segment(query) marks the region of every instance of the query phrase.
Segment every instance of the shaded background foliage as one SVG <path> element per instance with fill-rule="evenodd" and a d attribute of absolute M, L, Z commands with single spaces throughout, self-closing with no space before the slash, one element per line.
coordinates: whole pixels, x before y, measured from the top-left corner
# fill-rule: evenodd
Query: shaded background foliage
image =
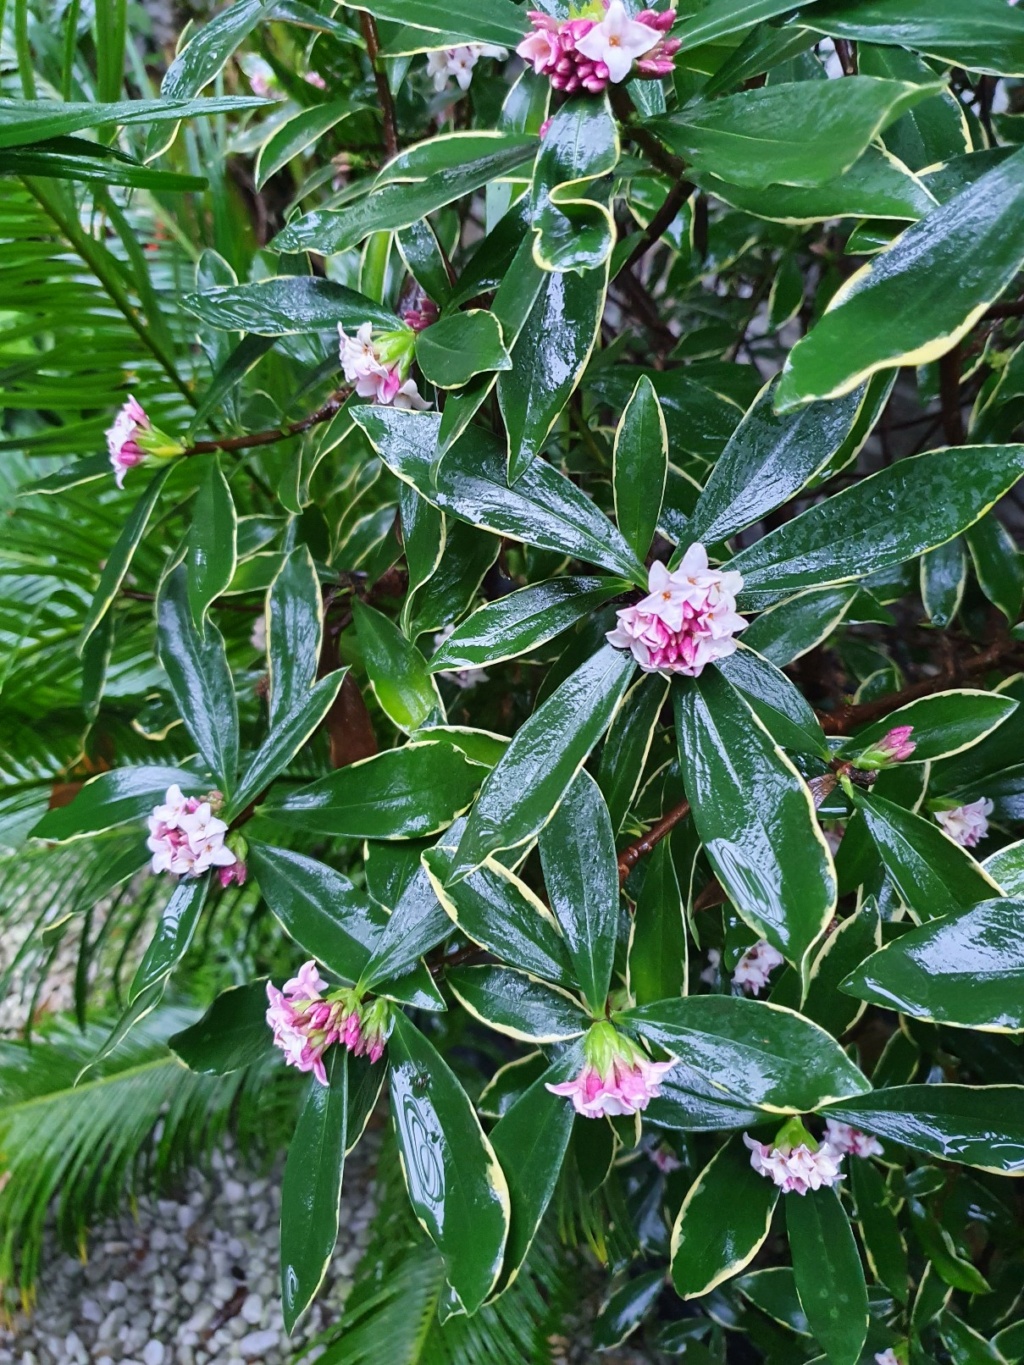
<path fill-rule="evenodd" d="M 157 657 L 154 605 L 180 555 L 224 550 L 204 507 L 211 457 L 175 461 L 114 594 L 103 578 L 149 473 L 113 488 L 102 436 L 129 388 L 161 428 L 190 440 L 237 438 L 306 419 L 339 384 L 331 303 L 309 322 L 307 283 L 330 279 L 391 312 L 418 279 L 454 319 L 481 305 L 509 323 L 503 280 L 594 316 L 551 352 L 536 314 L 493 393 L 476 375 L 438 400 L 473 424 L 450 456 L 444 519 L 413 456 L 437 450 L 436 419 L 347 410 L 294 436 L 221 456 L 238 535 L 205 639 L 223 637 L 246 759 L 266 734 L 266 656 L 250 636 L 286 559 L 323 591 L 324 644 L 303 662 L 310 675 L 349 667 L 337 699 L 295 753 L 256 827 L 393 911 L 391 876 L 411 876 L 425 843 L 377 843 L 381 828 L 287 819 L 288 794 L 446 721 L 473 728 L 481 777 L 524 724 L 597 650 L 629 583 L 597 584 L 586 612 L 542 624 L 506 659 L 501 616 L 482 646 L 427 674 L 438 633 L 512 591 L 564 575 L 629 574 L 699 537 L 757 584 L 747 641 L 790 677 L 700 691 L 730 750 L 762 721 L 805 779 L 823 778 L 903 705 L 939 694 L 936 711 L 914 713 L 920 761 L 883 773 L 872 791 L 830 789 L 819 812 L 839 844 L 837 920 L 827 938 L 796 927 L 810 877 L 785 908 L 794 947 L 769 994 L 840 1040 L 814 1042 L 730 995 L 730 974 L 763 930 L 762 908 L 700 846 L 710 842 L 690 761 L 711 730 L 682 689 L 679 756 L 666 691 L 649 679 L 573 758 L 597 778 L 628 881 L 611 929 L 617 1007 L 722 998 L 744 1037 L 772 1027 L 772 1049 L 835 1081 L 851 1060 L 905 1120 L 947 1085 L 1006 1088 L 965 1095 L 929 1139 L 894 1120 L 877 1163 L 849 1158 L 842 1203 L 783 1198 L 774 1215 L 730 1129 L 773 1134 L 776 1113 L 822 1109 L 839 1092 L 746 1076 L 709 1022 L 696 1025 L 708 1055 L 642 1128 L 578 1119 L 523 1273 L 477 1316 L 449 1316 L 452 1271 L 414 1225 L 393 1155 L 376 1236 L 330 1360 L 549 1359 L 583 1273 L 605 1291 L 595 1339 L 696 1361 L 859 1361 L 892 1346 L 919 1363 L 1023 1360 L 1020 1194 L 1003 1172 L 1022 1169 L 1021 726 L 1020 430 L 1022 425 L 1020 99 L 1024 18 L 1004 4 L 935 5 L 927 38 L 892 29 L 891 3 L 751 6 L 681 4 L 679 33 L 703 22 L 707 36 L 678 55 L 675 79 L 615 96 L 622 146 L 601 100 L 579 113 L 581 161 L 572 171 L 541 143 L 536 185 L 586 184 L 569 247 L 536 199 L 527 225 L 512 203 L 534 174 L 529 154 L 411 215 L 431 232 L 350 220 L 388 155 L 377 74 L 389 80 L 401 144 L 498 125 L 537 134 L 548 92 L 501 63 L 480 62 L 467 98 L 435 92 L 419 54 L 370 65 L 358 12 L 321 1 L 253 7 L 254 22 L 197 69 L 190 95 L 245 97 L 268 81 L 275 100 L 182 121 L 102 122 L 26 160 L 0 149 L 2 459 L 0 789 L 4 990 L 22 994 L 29 1025 L 0 1050 L 0 1282 L 31 1287 L 49 1205 L 68 1244 L 137 1183 L 164 1181 L 231 1130 L 274 1151 L 290 1143 L 308 1087 L 280 1066 L 260 1030 L 261 979 L 291 974 L 309 929 L 254 856 L 254 883 L 212 893 L 159 1006 L 133 982 L 170 890 L 147 873 L 140 815 L 162 795 L 158 781 L 132 815 L 68 843 L 94 775 L 160 763 L 211 785 L 196 745 L 198 703 Z M 158 98 L 183 23 L 227 10 L 7 1 L 0 56 L 4 96 L 85 103 Z M 447 1012 L 412 1012 L 491 1132 L 546 1065 L 506 1011 L 462 1008 L 478 965 L 538 968 L 537 945 L 505 951 L 488 919 L 475 926 L 452 888 L 453 916 L 424 950 Z M 906 548 L 872 559 L 887 532 L 864 524 L 857 570 L 836 572 L 828 543 L 799 583 L 783 536 L 800 513 L 901 466 L 906 457 L 948 446 L 934 480 L 879 501 Z M 605 514 L 593 553 L 536 534 L 545 495 L 504 522 L 478 514 L 458 479 L 505 454 L 524 489 L 545 461 Z M 952 243 L 912 283 L 847 326 L 830 303 L 857 269 L 952 200 Z M 966 947 L 931 960 L 943 983 L 870 978 L 869 955 L 922 922 L 964 919 Z M 233 987 L 246 999 L 242 1054 L 188 1071 L 167 1041 Z M 766 441 L 773 462 L 744 455 L 743 433 L 771 416 L 772 397 L 823 400 L 879 362 L 865 396 L 815 405 L 797 454 Z M 984 798 L 994 802 L 989 838 L 968 857 L 942 838 L 929 803 Z M 822 133 L 827 105 L 856 73 L 903 84 L 859 135 L 851 115 Z M 622 418 L 644 374 L 665 418 L 667 465 L 648 434 L 621 478 Z M 790 98 L 756 156 L 728 142 L 756 113 L 740 104 L 731 134 L 707 138 L 731 98 Z M 398 831 L 431 838 L 435 891 L 462 835 L 456 798 Z M 497 852 L 532 892 L 554 894 L 542 844 L 523 861 L 478 837 L 473 862 Z M 569 780 L 498 815 L 520 818 L 526 851 Z M 570 269 L 531 273 L 516 252 L 537 231 L 547 252 L 590 252 Z M 722 786 L 725 810 L 762 802 L 769 759 L 735 793 Z M 672 1232 L 685 1197 L 703 1203 L 700 1246 Z M 68 1010 L 47 1008 L 47 975 L 75 963 Z M 593 719 L 582 713 L 551 725 L 550 769 L 566 759 L 556 743 Z M 576 837 L 568 804 L 551 828 L 556 858 Z M 281 276 L 291 282 L 275 304 L 242 288 Z M 645 1036 L 674 1054 L 683 1044 L 664 1020 Z M 521 385 L 533 375 L 545 415 L 531 421 Z M 777 395 L 757 396 L 807 336 Z M 455 332 L 454 352 L 477 363 L 478 334 Z M 827 1310 L 864 1277 L 869 1323 L 855 1300 Z M 983 937 L 997 964 L 985 980 L 973 955 Z M 580 381 L 561 391 L 549 376 L 567 362 Z M 559 1044 L 540 1038 L 548 1062 L 568 1065 Z M 472 768 L 447 741 L 451 772 Z"/>

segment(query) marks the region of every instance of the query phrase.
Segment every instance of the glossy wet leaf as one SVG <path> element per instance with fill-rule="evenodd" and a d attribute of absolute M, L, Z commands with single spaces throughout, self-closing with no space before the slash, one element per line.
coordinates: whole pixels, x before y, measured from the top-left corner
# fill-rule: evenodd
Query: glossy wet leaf
<path fill-rule="evenodd" d="M 508 370 L 513 363 L 505 346 L 500 323 L 493 313 L 478 309 L 448 315 L 418 334 L 416 342 L 416 359 L 427 380 L 441 388 L 454 389 L 463 387 L 477 374 Z"/>
<path fill-rule="evenodd" d="M 62 842 L 109 829 L 148 816 L 156 805 L 163 803 L 168 787 L 178 785 L 186 796 L 200 795 L 209 789 L 209 781 L 190 770 L 171 766 L 145 765 L 136 767 L 128 766 L 98 775 L 84 784 L 71 803 L 48 811 L 31 831 L 33 837 L 55 842 Z"/>
<path fill-rule="evenodd" d="M 535 235 L 533 250 L 535 260 L 544 270 L 586 272 L 600 267 L 612 252 L 614 221 L 592 182 L 614 171 L 620 153 L 618 131 L 606 95 L 596 99 L 582 92 L 566 102 L 551 119 L 538 154 L 531 193 L 532 225 Z"/>
<path fill-rule="evenodd" d="M 858 591 L 856 584 L 842 584 L 815 589 L 808 589 L 778 603 L 756 617 L 743 636 L 744 643 L 781 669 L 821 643 L 839 626 L 849 611 Z"/>
<path fill-rule="evenodd" d="M 152 938 L 133 979 L 129 994 L 130 1002 L 134 1002 L 147 991 L 167 979 L 182 960 L 193 938 L 209 889 L 211 873 L 197 878 L 186 877 L 179 880 L 161 913 Z"/>
<path fill-rule="evenodd" d="M 930 1021 L 996 1032 L 1024 1031 L 1024 902 L 1012 899 L 993 899 L 933 920 L 905 934 L 864 961 L 843 984 L 843 989 L 862 999 Z"/>
<path fill-rule="evenodd" d="M 445 456 L 433 477 L 440 419 L 436 414 L 399 412 L 377 407 L 364 407 L 352 413 L 390 470 L 447 513 L 501 535 L 562 554 L 571 553 L 585 563 L 598 564 L 617 574 L 646 582 L 646 575 L 621 536 L 590 499 L 547 462 L 534 461 L 513 487 L 509 486 L 503 450 L 496 439 L 472 427 Z"/>
<path fill-rule="evenodd" d="M 854 800 L 863 817 L 883 863 L 904 902 L 925 919 L 932 919 L 955 909 L 964 908 L 998 894 L 998 888 L 969 853 L 945 835 L 938 824 L 879 796 L 859 793 L 855 788 Z"/>
<path fill-rule="evenodd" d="M 685 994 L 687 985 L 688 949 L 685 922 L 685 908 L 669 841 L 664 839 L 656 848 L 648 861 L 634 910 L 628 961 L 628 978 L 631 995 L 638 1006 Z"/>
<path fill-rule="evenodd" d="M 900 461 L 817 504 L 735 556 L 728 566 L 744 575 L 744 593 L 740 603 L 768 604 L 803 588 L 858 579 L 905 562 L 960 534 L 1010 489 L 1024 473 L 1024 446 L 982 446 L 936 451 Z M 914 517 L 893 518 L 892 507 L 914 508 Z"/>
<path fill-rule="evenodd" d="M 719 673 L 740 692 L 779 745 L 794 752 L 812 754 L 827 759 L 829 755 L 828 745 L 815 712 L 797 688 L 781 670 L 741 641 L 736 652 L 716 665 Z"/>
<path fill-rule="evenodd" d="M 416 742 L 385 752 L 340 769 L 317 781 L 286 794 L 275 792 L 261 810 L 276 823 L 291 825 L 312 832 L 351 838 L 401 839 L 425 837 L 445 828 L 470 805 L 486 774 L 486 769 L 468 760 L 458 749 L 443 743 Z"/>
<path fill-rule="evenodd" d="M 315 679 L 320 652 L 323 623 L 323 606 L 319 580 L 309 550 L 300 544 L 287 557 L 270 585 L 266 601 L 266 626 L 269 681 L 269 716 L 272 727 L 304 700 Z"/>
<path fill-rule="evenodd" d="M 843 753 L 859 753 L 877 743 L 894 727 L 912 726 L 911 742 L 916 746 L 907 762 L 920 763 L 961 753 L 995 731 L 1018 707 L 1014 698 L 972 689 L 956 689 L 920 699 L 890 712 L 884 719 L 865 728 L 844 744 Z"/>
<path fill-rule="evenodd" d="M 230 584 L 235 572 L 237 556 L 237 518 L 230 488 L 221 468 L 219 457 L 210 456 L 208 469 L 198 495 L 190 533 L 187 557 L 187 584 L 189 602 L 193 623 L 204 634 L 206 614 L 211 604 Z"/>
<path fill-rule="evenodd" d="M 638 788 L 668 690 L 666 679 L 644 675 L 627 693 L 614 719 L 602 748 L 598 782 L 605 797 L 614 831 L 618 833 L 622 827 Z"/>
<path fill-rule="evenodd" d="M 860 1094 L 869 1088 L 869 1083 L 831 1036 L 795 1012 L 745 998 L 725 996 L 692 996 L 649 1005 L 617 1016 L 631 1029 L 659 1044 L 684 1065 L 679 1080 L 684 1084 L 687 1068 L 709 1080 L 723 1097 L 776 1112 L 810 1112 L 830 1102 L 830 1097 Z"/>
<path fill-rule="evenodd" d="M 932 362 L 951 350 L 1014 279 L 1024 259 L 1024 232 L 1021 209 L 1024 204 L 1024 155 L 1017 152 L 902 234 L 891 247 L 855 274 L 833 298 L 821 320 L 791 351 L 779 385 L 776 404 L 784 409 L 849 392 L 879 369 Z"/>
<path fill-rule="evenodd" d="M 622 1344 L 640 1325 L 664 1288 L 664 1278 L 660 1271 L 649 1271 L 635 1277 L 613 1292 L 593 1324 L 592 1339 L 595 1348 L 605 1350 Z"/>
<path fill-rule="evenodd" d="M 248 284 L 216 286 L 186 297 L 182 303 L 207 326 L 230 331 L 240 331 L 266 336 L 299 335 L 336 330 L 340 323 L 351 333 L 368 320 L 383 330 L 396 330 L 400 325 L 394 314 L 357 291 L 332 281 L 312 276 L 281 276 Z"/>
<path fill-rule="evenodd" d="M 188 118 L 239 112 L 259 106 L 265 102 L 255 97 L 221 97 L 205 99 L 173 98 L 165 91 L 167 97 L 156 100 L 130 100 L 108 103 L 93 101 L 79 103 L 37 99 L 30 100 L 6 98 L 0 100 L 0 148 L 11 148 L 60 137 L 86 129 L 112 124 L 122 125 L 175 122 Z"/>
<path fill-rule="evenodd" d="M 855 1204 L 855 1213 L 868 1264 L 875 1278 L 889 1289 L 902 1304 L 909 1298 L 909 1275 L 907 1249 L 893 1205 L 895 1201 L 887 1198 L 885 1182 L 876 1165 L 869 1160 L 853 1160 L 848 1163 L 850 1186 Z"/>
<path fill-rule="evenodd" d="M 550 1044 L 564 1042 L 583 1035 L 591 1022 L 578 1003 L 564 992 L 513 968 L 494 966 L 454 967 L 446 972 L 446 979 L 457 998 L 473 1016 L 502 1033 L 522 1041 Z"/>
<path fill-rule="evenodd" d="M 673 1226 L 671 1248 L 671 1270 L 673 1285 L 682 1299 L 699 1298 L 743 1270 L 766 1241 L 779 1195 L 778 1187 L 752 1170 L 749 1153 L 738 1134 L 731 1138 L 692 1183 Z"/>
<path fill-rule="evenodd" d="M 619 882 L 614 835 L 608 810 L 597 784 L 584 769 L 577 775 L 551 820 L 540 832 L 539 845 L 545 888 L 551 909 L 560 925 L 578 984 L 590 1005 L 599 1012 L 604 1007 L 611 979 L 617 935 L 619 906 Z"/>
<path fill-rule="evenodd" d="M 468 1098 L 452 1071 L 424 1036 L 399 1011 L 389 1045 L 391 1113 L 413 1210 L 444 1258 L 447 1280 L 466 1313 L 476 1312 L 499 1278 L 509 1226 L 510 1204 L 508 1183 Z"/>
<path fill-rule="evenodd" d="M 1011 535 L 993 513 L 983 518 L 968 530 L 966 538 L 979 584 L 986 597 L 1001 611 L 1011 626 L 1018 620 L 1024 598 L 1024 565 L 1019 551 Z"/>
<path fill-rule="evenodd" d="M 325 1059 L 328 1082 L 326 1087 L 310 1076 L 306 1096 L 289 1146 L 281 1190 L 281 1287 L 286 1330 L 291 1331 L 320 1289 L 337 1242 L 346 1144 L 348 1097 L 348 1052 L 342 1047 L 333 1047 Z"/>
<path fill-rule="evenodd" d="M 830 1365 L 858 1365 L 868 1330 L 868 1300 L 863 1267 L 850 1225 L 836 1190 L 827 1186 L 804 1195 L 790 1194 L 785 1198 L 786 1222 L 798 1294 L 814 1339 L 825 1349 Z"/>
<path fill-rule="evenodd" d="M 835 910 L 836 886 L 831 860 L 817 822 L 807 786 L 735 688 L 714 669 L 707 669 L 701 677 L 673 689 L 681 770 L 693 817 L 711 866 L 741 914 L 797 967 Z"/>
<path fill-rule="evenodd" d="M 348 100 L 338 100 L 301 110 L 278 126 L 260 149 L 255 168 L 257 190 L 261 189 L 272 177 L 292 160 L 311 147 L 325 134 L 363 107 Z"/>
<path fill-rule="evenodd" d="M 273 1035 L 266 1021 L 267 999 L 266 978 L 221 991 L 199 1021 L 168 1038 L 168 1047 L 193 1071 L 206 1074 L 226 1075 L 264 1061 L 273 1054 Z"/>
<path fill-rule="evenodd" d="M 585 760 L 605 732 L 626 691 L 635 668 L 631 654 L 605 645 L 562 683 L 519 730 L 501 761 L 487 778 L 467 823 L 450 876 L 461 879 L 493 852 L 519 847 L 534 837 L 550 819 Z"/>
<path fill-rule="evenodd" d="M 402 730 L 409 733 L 419 728 L 433 715 L 441 713 L 440 700 L 423 655 L 386 615 L 359 601 L 352 607 L 363 659 L 375 697 L 386 715 Z"/>
<path fill-rule="evenodd" d="M 639 559 L 647 555 L 659 522 L 667 472 L 668 450 L 668 433 L 658 396 L 651 381 L 645 376 L 640 379 L 620 420 L 615 436 L 613 478 L 617 526 Z"/>
<path fill-rule="evenodd" d="M 699 101 L 651 125 L 673 150 L 701 168 L 735 184 L 757 188 L 773 184 L 813 186 L 826 182 L 851 166 L 881 130 L 918 102 L 941 90 L 939 83 L 924 87 L 907 82 L 856 75 L 840 81 L 808 81 L 774 84 L 705 102 Z"/>
<path fill-rule="evenodd" d="M 212 623 L 207 624 L 204 637 L 200 637 L 193 623 L 189 606 L 186 571 L 180 565 L 165 578 L 157 600 L 158 654 L 175 701 L 186 727 L 225 794 L 230 794 L 235 782 L 239 747 L 238 714 L 233 683 L 222 636 Z"/>
<path fill-rule="evenodd" d="M 522 37 L 525 27 L 522 16 L 511 0 L 489 0 L 486 9 L 471 0 L 361 0 L 356 8 L 364 9 L 380 18 L 415 25 L 430 32 L 440 32 L 449 40 L 457 37 L 462 43 L 479 42 L 515 47 Z"/>
<path fill-rule="evenodd" d="M 853 1126 L 940 1159 L 1009 1174 L 1024 1173 L 1024 1087 L 1013 1085 L 983 1085 L 938 1084 L 896 1086 L 828 1107 L 828 1113 Z"/>

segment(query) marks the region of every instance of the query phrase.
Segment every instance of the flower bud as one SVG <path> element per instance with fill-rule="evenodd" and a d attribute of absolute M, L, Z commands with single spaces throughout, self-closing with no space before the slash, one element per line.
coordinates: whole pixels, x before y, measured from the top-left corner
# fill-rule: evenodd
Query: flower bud
<path fill-rule="evenodd" d="M 891 728 L 880 741 L 863 752 L 860 756 L 853 760 L 853 766 L 863 771 L 876 771 L 887 768 L 909 759 L 916 749 L 916 744 L 910 740 L 914 726 L 904 725 Z"/>

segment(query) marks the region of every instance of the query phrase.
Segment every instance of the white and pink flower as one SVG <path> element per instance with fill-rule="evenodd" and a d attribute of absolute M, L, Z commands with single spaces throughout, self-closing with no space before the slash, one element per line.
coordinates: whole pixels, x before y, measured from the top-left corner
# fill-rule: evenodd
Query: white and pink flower
<path fill-rule="evenodd" d="M 796 1120 L 780 1133 L 772 1146 L 758 1142 L 745 1133 L 742 1140 L 751 1153 L 751 1166 L 759 1174 L 771 1180 L 785 1193 L 805 1194 L 810 1190 L 836 1185 L 842 1179 L 841 1170 L 842 1154 L 833 1149 L 827 1141 L 817 1145 Z M 798 1128 L 804 1140 L 793 1144 L 787 1130 Z"/>
<path fill-rule="evenodd" d="M 197 877 L 213 867 L 220 869 L 222 884 L 227 885 L 230 881 L 245 882 L 245 867 L 225 841 L 229 826 L 214 814 L 210 798 L 185 797 L 177 784 L 167 790 L 164 803 L 155 807 L 148 821 L 150 833 L 146 843 L 153 855 L 151 866 L 154 873 L 166 872 L 177 877 Z M 225 881 L 224 874 L 228 869 L 234 869 L 233 875 Z"/>
<path fill-rule="evenodd" d="M 130 396 L 116 415 L 114 422 L 105 434 L 111 464 L 115 471 L 117 487 L 123 487 L 125 474 L 131 469 L 155 459 L 160 460 L 174 458 L 185 452 L 183 446 L 154 426 L 146 412 L 134 397 Z"/>
<path fill-rule="evenodd" d="M 630 649 L 643 671 L 699 675 L 707 664 L 730 656 L 738 646 L 734 636 L 749 624 L 736 610 L 736 594 L 743 588 L 740 574 L 710 569 L 704 545 L 691 544 L 678 568 L 670 572 L 662 562 L 653 563 L 649 573 L 649 595 L 634 605 L 617 612 L 617 627 L 606 636 L 615 648 Z"/>
<path fill-rule="evenodd" d="M 342 988 L 324 997 L 327 983 L 321 978 L 314 961 L 310 960 L 301 967 L 297 975 L 280 990 L 268 982 L 267 991 L 269 1005 L 265 1016 L 273 1032 L 275 1044 L 284 1052 L 286 1063 L 303 1072 L 312 1072 L 321 1085 L 329 1084 L 323 1058 L 328 1048 L 340 1043 L 356 1056 L 367 1055 L 373 1064 L 381 1058 L 392 1024 L 391 1009 L 386 1001 L 378 999 L 365 1006 L 352 989 Z"/>
<path fill-rule="evenodd" d="M 375 404 L 408 409 L 425 410 L 430 406 L 421 397 L 414 381 L 407 377 L 413 332 L 406 328 L 406 334 L 395 333 L 378 341 L 374 339 L 372 322 L 366 322 L 359 327 L 353 337 L 339 324 L 339 359 L 346 381 L 354 386 L 357 396 L 372 399 Z M 393 362 L 385 347 L 397 353 Z"/>
<path fill-rule="evenodd" d="M 874 1357 L 875 1365 L 902 1365 L 893 1348 L 887 1348 L 885 1351 L 876 1353 Z"/>
<path fill-rule="evenodd" d="M 883 1147 L 877 1138 L 838 1120 L 827 1118 L 825 1140 L 837 1153 L 864 1158 L 883 1155 Z"/>
<path fill-rule="evenodd" d="M 632 19 L 621 0 L 593 0 L 587 13 L 561 21 L 539 11 L 528 12 L 533 28 L 516 49 L 518 55 L 531 64 L 535 73 L 548 75 L 553 87 L 569 94 L 582 89 L 595 94 L 632 76 L 655 78 L 671 73 L 681 41 L 666 36 L 677 18 L 674 9 L 661 12 L 645 10 Z"/>
<path fill-rule="evenodd" d="M 965 848 L 973 848 L 987 836 L 989 828 L 989 817 L 994 809 L 993 802 L 987 798 L 980 798 L 976 801 L 948 809 L 935 811 L 935 818 L 947 835 L 956 843 Z"/>
<path fill-rule="evenodd" d="M 761 940 L 745 951 L 737 963 L 732 979 L 735 986 L 748 990 L 751 995 L 756 996 L 768 985 L 771 972 L 784 963 L 785 959 L 779 951 L 765 940 Z"/>
<path fill-rule="evenodd" d="M 585 1117 L 593 1118 L 634 1114 L 645 1110 L 649 1100 L 660 1095 L 660 1080 L 677 1064 L 673 1061 L 661 1063 L 651 1061 L 639 1048 L 607 1022 L 593 1024 L 584 1041 L 584 1066 L 578 1076 L 569 1081 L 545 1086 L 554 1094 L 571 1098 L 576 1112 Z"/>
<path fill-rule="evenodd" d="M 439 93 L 443 92 L 453 77 L 463 92 L 467 91 L 472 81 L 474 69 L 478 61 L 484 58 L 504 60 L 508 57 L 508 51 L 501 47 L 484 43 L 471 43 L 428 53 L 428 74 L 432 77 L 435 90 Z"/>

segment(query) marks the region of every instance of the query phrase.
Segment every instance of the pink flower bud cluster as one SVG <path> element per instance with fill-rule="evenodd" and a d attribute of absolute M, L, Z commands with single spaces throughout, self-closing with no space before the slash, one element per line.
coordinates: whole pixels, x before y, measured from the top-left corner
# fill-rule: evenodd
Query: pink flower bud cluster
<path fill-rule="evenodd" d="M 147 846 L 153 854 L 152 869 L 154 873 L 167 872 L 174 876 L 198 877 L 212 867 L 218 868 L 222 886 L 234 882 L 244 884 L 246 873 L 245 866 L 225 842 L 229 826 L 214 815 L 210 798 L 185 797 L 177 784 L 167 790 L 164 803 L 155 807 L 148 821 L 150 831 Z"/>
<path fill-rule="evenodd" d="M 883 1155 L 883 1148 L 878 1139 L 838 1120 L 827 1118 L 825 1140 L 833 1149 L 841 1154 L 865 1158 Z"/>
<path fill-rule="evenodd" d="M 372 322 L 366 322 L 359 327 L 354 337 L 347 335 L 343 326 L 339 324 L 339 359 L 346 381 L 354 386 L 358 396 L 372 399 L 376 404 L 404 409 L 426 410 L 429 406 L 419 394 L 415 381 L 403 376 L 402 364 L 385 365 L 374 341 Z"/>
<path fill-rule="evenodd" d="M 151 423 L 145 411 L 134 397 L 129 397 L 118 413 L 113 424 L 105 433 L 111 463 L 115 471 L 117 487 L 123 487 L 126 471 L 144 462 L 147 454 L 139 443 L 139 437 L 151 429 Z"/>
<path fill-rule="evenodd" d="M 601 18 L 579 17 L 561 21 L 539 11 L 528 12 L 534 30 L 518 45 L 517 53 L 533 66 L 534 72 L 548 76 L 553 87 L 570 94 L 582 89 L 595 94 L 602 93 L 610 83 L 619 84 L 631 75 L 655 78 L 671 73 L 680 41 L 665 36 L 675 23 L 675 10 L 660 12 L 645 9 L 633 19 L 629 17 L 621 0 L 609 0 Z M 600 5 L 594 5 L 595 15 L 601 15 Z"/>
<path fill-rule="evenodd" d="M 761 940 L 745 951 L 737 963 L 732 979 L 734 985 L 748 990 L 755 997 L 768 985 L 771 972 L 785 961 L 781 953 L 765 940 Z"/>
<path fill-rule="evenodd" d="M 973 848 L 987 836 L 989 828 L 989 816 L 995 807 L 989 798 L 980 798 L 973 802 L 950 809 L 935 811 L 935 818 L 949 837 L 956 843 L 965 848 Z"/>
<path fill-rule="evenodd" d="M 826 1140 L 814 1150 L 804 1142 L 795 1146 L 785 1143 L 781 1146 L 771 1146 L 757 1142 L 745 1133 L 742 1140 L 751 1153 L 751 1166 L 758 1174 L 770 1179 L 785 1193 L 796 1193 L 802 1195 L 825 1186 L 834 1186 L 842 1178 L 840 1168 L 842 1157 Z"/>
<path fill-rule="evenodd" d="M 878 743 L 868 748 L 854 760 L 854 766 L 860 770 L 874 771 L 886 768 L 909 759 L 915 751 L 917 746 L 910 738 L 914 728 L 911 724 L 891 728 Z"/>
<path fill-rule="evenodd" d="M 585 1064 L 579 1075 L 572 1080 L 556 1084 L 547 1084 L 546 1088 L 554 1094 L 571 1098 L 576 1112 L 585 1117 L 593 1118 L 634 1114 L 645 1110 L 649 1100 L 660 1095 L 659 1083 L 664 1075 L 673 1069 L 675 1062 L 653 1062 L 631 1041 L 617 1032 L 610 1023 L 600 1022 L 591 1027 L 584 1044 Z"/>
<path fill-rule="evenodd" d="M 737 647 L 734 636 L 749 624 L 736 611 L 735 595 L 742 587 L 742 577 L 736 572 L 722 572 L 710 569 L 705 548 L 698 543 L 689 547 L 679 567 L 671 573 L 662 562 L 653 563 L 649 573 L 649 595 L 638 603 L 617 612 L 617 627 L 606 636 L 614 647 L 631 650 L 642 670 L 699 676 L 708 663 L 730 656 Z"/>
<path fill-rule="evenodd" d="M 273 1031 L 274 1042 L 285 1054 L 286 1063 L 305 1073 L 312 1072 L 322 1085 L 328 1084 L 323 1058 L 328 1048 L 340 1043 L 356 1056 L 366 1055 L 373 1064 L 380 1060 L 390 1031 L 390 1007 L 381 999 L 364 1006 L 352 990 L 342 989 L 324 998 L 327 984 L 320 976 L 314 961 L 310 960 L 301 967 L 296 977 L 288 981 L 281 991 L 268 982 L 267 991 L 269 1005 L 265 1018 Z"/>
<path fill-rule="evenodd" d="M 433 325 L 438 320 L 439 312 L 437 305 L 424 294 L 420 293 L 419 299 L 402 313 L 402 321 L 412 330 L 418 333 Z"/>

